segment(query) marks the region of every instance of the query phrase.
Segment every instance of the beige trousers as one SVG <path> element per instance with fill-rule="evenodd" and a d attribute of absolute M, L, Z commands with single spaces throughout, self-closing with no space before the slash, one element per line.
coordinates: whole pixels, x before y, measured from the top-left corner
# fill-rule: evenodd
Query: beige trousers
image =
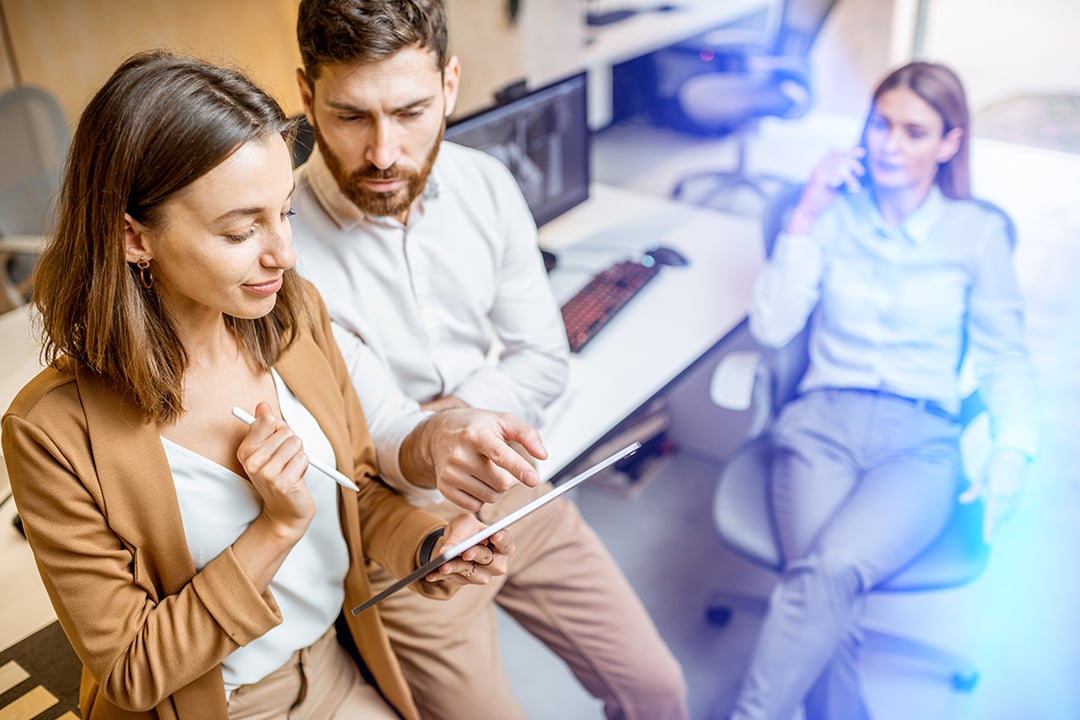
<path fill-rule="evenodd" d="M 395 720 L 399 717 L 375 689 L 364 680 L 359 669 L 338 641 L 334 626 L 311 646 L 297 651 L 283 666 L 258 682 L 236 688 L 228 698 L 229 720 L 341 720 L 359 718 L 375 720 Z"/>
<path fill-rule="evenodd" d="M 630 584 L 573 503 L 562 497 L 510 527 L 517 548 L 507 575 L 485 586 L 466 586 L 447 601 L 431 600 L 411 591 L 400 592 L 379 605 L 381 616 L 424 720 L 522 720 L 526 717 L 511 688 L 498 645 L 496 604 L 561 657 L 586 690 L 604 703 L 606 717 L 612 720 L 681 720 L 687 716 L 683 673 Z M 483 507 L 479 519 L 489 523 L 551 488 L 546 483 L 537 489 L 516 487 L 496 505 Z M 375 564 L 370 572 L 375 592 L 394 580 Z M 426 509 L 449 520 L 463 511 L 446 503 Z"/>

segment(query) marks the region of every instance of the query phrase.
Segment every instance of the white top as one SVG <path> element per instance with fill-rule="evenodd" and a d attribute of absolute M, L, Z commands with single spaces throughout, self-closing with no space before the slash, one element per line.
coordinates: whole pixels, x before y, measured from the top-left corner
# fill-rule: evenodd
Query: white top
<path fill-rule="evenodd" d="M 560 313 L 543 268 L 534 223 L 511 173 L 499 162 L 485 153 L 444 142 L 423 194 L 412 207 L 406 225 L 392 218 L 366 216 L 341 193 L 318 150 L 296 172 L 292 226 L 299 270 L 318 287 L 326 302 L 372 430 L 382 474 L 397 488 L 397 460 L 403 428 L 388 432 L 367 396 L 371 390 L 370 363 L 356 356 L 368 348 L 385 364 L 405 395 L 419 403 L 454 394 L 471 406 L 513 413 L 535 426 L 541 424 L 544 410 L 563 390 L 567 377 L 569 352 Z M 348 334 L 364 342 L 348 342 Z"/>
<path fill-rule="evenodd" d="M 348 549 L 340 527 L 337 484 L 320 472 L 309 472 L 304 476 L 315 504 L 315 515 L 306 533 L 290 551 L 269 586 L 282 614 L 282 623 L 249 644 L 228 655 L 221 664 L 226 691 L 258 681 L 283 665 L 296 650 L 309 646 L 325 633 L 341 612 L 344 600 L 344 581 L 349 565 Z M 196 569 L 200 569 L 234 543 L 261 511 L 262 502 L 248 480 L 209 459 L 161 437 L 173 476 L 188 544 Z M 335 467 L 334 450 L 314 418 L 273 372 L 283 419 L 303 441 L 305 453 Z"/>

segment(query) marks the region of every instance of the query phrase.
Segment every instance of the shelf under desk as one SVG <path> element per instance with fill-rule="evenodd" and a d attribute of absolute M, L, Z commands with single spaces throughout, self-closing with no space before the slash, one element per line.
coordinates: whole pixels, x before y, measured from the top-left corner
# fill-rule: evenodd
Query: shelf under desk
<path fill-rule="evenodd" d="M 550 457 L 539 465 L 542 477 L 552 479 L 587 452 L 611 430 L 654 397 L 742 322 L 749 306 L 753 281 L 763 262 L 760 223 L 754 219 L 722 213 L 614 187 L 593 184 L 589 200 L 540 228 L 540 245 L 557 254 L 558 264 L 549 277 L 558 303 L 565 302 L 597 272 L 622 259 L 640 257 L 641 252 L 658 243 L 675 248 L 690 260 L 688 266 L 665 268 L 605 326 L 581 353 L 572 355 L 567 391 L 548 411 L 542 435 Z"/>

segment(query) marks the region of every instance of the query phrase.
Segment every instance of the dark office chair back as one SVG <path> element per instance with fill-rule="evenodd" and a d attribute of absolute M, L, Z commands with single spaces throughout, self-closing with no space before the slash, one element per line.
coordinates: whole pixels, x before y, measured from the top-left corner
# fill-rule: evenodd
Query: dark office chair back
<path fill-rule="evenodd" d="M 746 187 L 763 197 L 769 193 L 768 188 L 777 178 L 750 172 L 747 167 L 748 139 L 763 117 L 794 119 L 805 115 L 813 105 L 813 86 L 808 53 L 837 0 L 782 0 L 771 13 L 758 43 L 748 42 L 744 31 L 726 38 L 723 31 L 706 33 L 699 38 L 701 47 L 697 54 L 703 58 L 711 58 L 710 63 L 679 82 L 669 79 L 665 83 L 679 87 L 675 93 L 677 110 L 672 112 L 674 126 L 701 134 L 719 136 L 734 134 L 737 144 L 737 159 L 734 167 L 694 172 L 678 179 L 672 190 L 674 199 L 691 199 L 701 205 L 708 205 L 723 193 Z M 684 67 L 683 63 L 671 63 L 672 67 Z"/>
<path fill-rule="evenodd" d="M 765 376 L 770 383 L 767 399 L 769 417 L 775 417 L 781 407 L 796 396 L 798 383 L 804 375 L 809 363 L 808 342 L 808 324 L 790 341 L 781 349 L 762 348 L 762 357 L 769 371 Z M 762 218 L 763 246 L 766 258 L 771 258 L 780 234 L 785 228 L 803 190 L 804 183 L 787 183 L 769 197 Z"/>
<path fill-rule="evenodd" d="M 293 143 L 292 150 L 293 168 L 298 167 L 305 162 L 313 151 L 316 143 L 314 130 L 307 120 L 305 115 L 300 115 L 292 119 L 296 124 L 296 132 Z"/>

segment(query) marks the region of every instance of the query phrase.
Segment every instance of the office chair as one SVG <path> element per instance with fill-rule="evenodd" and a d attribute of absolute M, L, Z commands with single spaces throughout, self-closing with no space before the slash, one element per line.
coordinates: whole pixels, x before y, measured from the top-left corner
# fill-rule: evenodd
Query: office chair
<path fill-rule="evenodd" d="M 754 379 L 750 436 L 726 461 L 714 493 L 713 520 L 721 544 L 751 563 L 779 574 L 784 563 L 773 525 L 769 487 L 771 451 L 766 430 L 782 406 L 795 397 L 797 385 L 808 365 L 808 333 L 805 329 L 780 350 L 763 350 L 766 361 L 760 364 Z M 958 587 L 978 578 L 988 563 L 989 548 L 982 539 L 982 502 L 965 505 L 958 502 L 952 519 L 936 541 L 904 568 L 871 590 L 875 592 L 910 593 Z M 865 619 L 860 622 L 867 640 L 886 650 L 945 668 L 955 689 L 970 692 L 978 681 L 978 672 L 970 659 Z M 960 444 L 966 473 L 971 475 L 989 455 L 989 427 L 985 409 L 976 391 L 964 398 L 959 417 L 965 430 Z M 770 256 L 777 238 L 801 192 L 801 184 L 784 188 L 770 200 L 763 220 L 766 254 Z M 765 612 L 768 598 L 753 598 L 731 593 L 714 593 L 705 614 L 711 624 L 725 625 L 737 609 Z M 1009 238 L 1015 246 L 1015 229 L 1010 218 L 994 205 L 982 203 L 1005 217 Z"/>
<path fill-rule="evenodd" d="M 67 123 L 58 101 L 48 92 L 40 88 L 25 85 L 13 87 L 0 95 L 0 155 L 5 159 L 0 165 L 0 313 L 23 304 L 30 293 L 31 272 L 51 227 L 55 201 L 70 139 Z"/>
<path fill-rule="evenodd" d="M 767 177 L 749 175 L 747 167 L 748 140 L 763 117 L 798 118 L 808 111 L 812 102 L 812 85 L 808 57 L 811 46 L 837 0 L 774 0 L 770 7 L 762 32 L 723 29 L 703 34 L 688 44 L 697 51 L 697 63 L 704 62 L 708 69 L 694 74 L 681 83 L 676 92 L 676 100 L 680 113 L 700 133 L 716 136 L 733 135 L 738 157 L 733 168 L 694 172 L 679 179 L 672 190 L 673 199 L 686 199 L 691 188 L 697 189 L 695 203 L 706 205 L 722 192 L 744 186 L 763 197 L 768 194 Z"/>
<path fill-rule="evenodd" d="M 293 167 L 298 167 L 305 162 L 309 158 L 315 147 L 316 143 L 314 129 L 307 120 L 306 116 L 302 114 L 291 118 L 296 125 L 296 132 L 291 149 L 292 153 Z"/>

